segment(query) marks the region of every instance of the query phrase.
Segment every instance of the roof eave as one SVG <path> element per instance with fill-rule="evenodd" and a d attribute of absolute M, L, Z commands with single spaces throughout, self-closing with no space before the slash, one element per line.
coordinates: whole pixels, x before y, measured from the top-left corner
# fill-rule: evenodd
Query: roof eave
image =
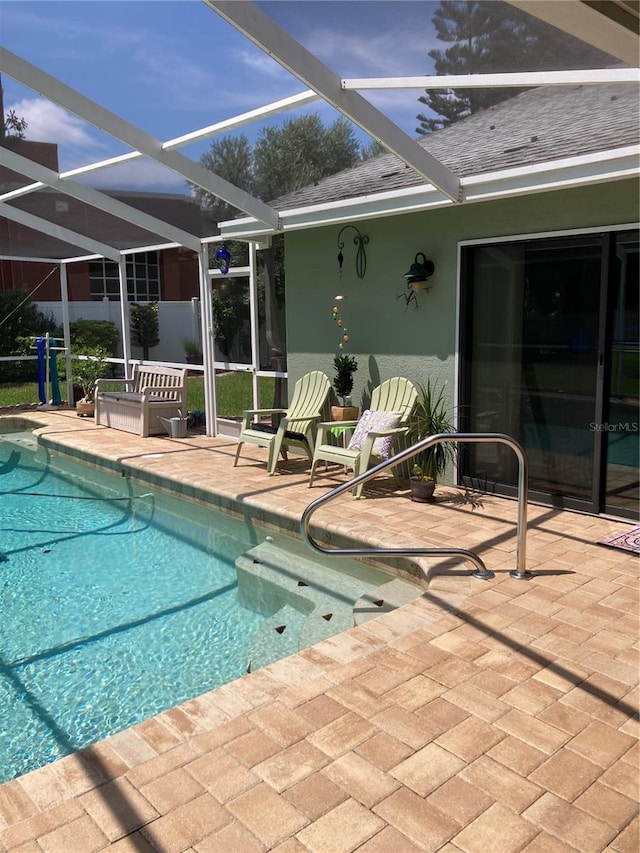
<path fill-rule="evenodd" d="M 558 190 L 640 176 L 640 144 L 619 148 L 470 176 L 462 179 L 465 203 L 470 203 Z M 453 202 L 429 183 L 400 190 L 394 190 L 321 204 L 312 205 L 280 211 L 281 233 L 366 219 L 377 218 L 453 206 Z M 274 233 L 251 216 L 219 223 L 223 239 L 253 240 Z"/>

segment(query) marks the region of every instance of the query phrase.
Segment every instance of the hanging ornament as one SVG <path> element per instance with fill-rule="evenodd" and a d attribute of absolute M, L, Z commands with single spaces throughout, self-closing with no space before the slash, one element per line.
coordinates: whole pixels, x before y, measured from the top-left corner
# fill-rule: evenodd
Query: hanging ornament
<path fill-rule="evenodd" d="M 218 267 L 223 275 L 228 274 L 231 256 L 225 245 L 221 243 L 215 254 L 215 260 Z"/>

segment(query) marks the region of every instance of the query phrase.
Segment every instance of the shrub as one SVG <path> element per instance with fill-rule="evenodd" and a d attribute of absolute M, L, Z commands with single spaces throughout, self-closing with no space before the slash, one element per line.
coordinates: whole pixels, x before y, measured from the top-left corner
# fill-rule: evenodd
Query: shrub
<path fill-rule="evenodd" d="M 120 339 L 117 327 L 112 321 L 83 319 L 79 319 L 70 323 L 70 333 L 71 349 L 74 354 L 86 349 L 97 348 L 103 349 L 108 357 L 115 357 Z"/>
<path fill-rule="evenodd" d="M 52 314 L 40 311 L 32 301 L 26 288 L 18 288 L 0 292 L 0 356 L 19 355 L 35 355 L 33 336 L 44 335 L 47 331 L 53 333 L 55 329 L 55 321 Z M 0 382 L 16 382 L 34 379 L 36 372 L 35 362 L 0 362 Z"/>
<path fill-rule="evenodd" d="M 94 387 L 97 379 L 107 376 L 110 370 L 110 366 L 107 360 L 108 353 L 103 349 L 99 347 L 88 347 L 83 350 L 79 350 L 76 354 L 89 356 L 87 359 L 78 360 L 74 360 L 72 364 L 72 377 L 73 383 L 82 387 L 83 395 L 86 400 L 94 400 Z"/>

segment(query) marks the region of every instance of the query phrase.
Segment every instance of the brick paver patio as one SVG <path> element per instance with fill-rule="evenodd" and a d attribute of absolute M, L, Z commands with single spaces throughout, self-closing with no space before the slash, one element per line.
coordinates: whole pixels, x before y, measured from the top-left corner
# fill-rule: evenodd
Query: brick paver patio
<path fill-rule="evenodd" d="M 248 853 L 271 850 L 281 853 L 406 853 L 426 851 L 477 853 L 638 852 L 638 557 L 595 544 L 603 535 L 624 528 L 626 523 L 530 505 L 527 566 L 535 575 L 531 581 L 513 580 L 508 573 L 515 565 L 515 501 L 440 488 L 437 504 L 416 505 L 384 479 L 358 502 L 344 495 L 317 513 L 315 529 L 334 543 L 358 542 L 378 546 L 461 547 L 477 551 L 496 576 L 487 582 L 473 578 L 463 562 L 421 558 L 420 565 L 430 575 L 422 595 L 412 603 L 244 677 L 0 787 L 0 852 L 51 853 L 135 852 Z M 42 437 L 79 455 L 100 454 L 117 468 L 132 467 L 148 480 L 188 484 L 194 495 L 281 527 L 296 528 L 303 508 L 343 477 L 322 475 L 310 490 L 304 462 L 294 458 L 273 477 L 265 476 L 265 451 L 247 447 L 238 468 L 233 469 L 234 441 L 222 438 L 147 439 L 95 426 L 69 412 L 39 412 L 26 416 L 44 426 Z"/>

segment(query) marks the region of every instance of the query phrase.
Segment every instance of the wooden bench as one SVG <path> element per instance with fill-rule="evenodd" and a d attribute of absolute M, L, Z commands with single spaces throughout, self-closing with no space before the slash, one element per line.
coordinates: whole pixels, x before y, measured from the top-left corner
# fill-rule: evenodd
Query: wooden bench
<path fill-rule="evenodd" d="M 133 377 L 127 380 L 117 379 L 98 379 L 96 383 L 95 400 L 95 423 L 136 434 L 144 437 L 167 433 L 161 418 L 186 417 L 186 385 L 187 369 L 135 365 Z M 108 391 L 104 389 L 114 385 L 125 386 L 123 391 Z"/>

